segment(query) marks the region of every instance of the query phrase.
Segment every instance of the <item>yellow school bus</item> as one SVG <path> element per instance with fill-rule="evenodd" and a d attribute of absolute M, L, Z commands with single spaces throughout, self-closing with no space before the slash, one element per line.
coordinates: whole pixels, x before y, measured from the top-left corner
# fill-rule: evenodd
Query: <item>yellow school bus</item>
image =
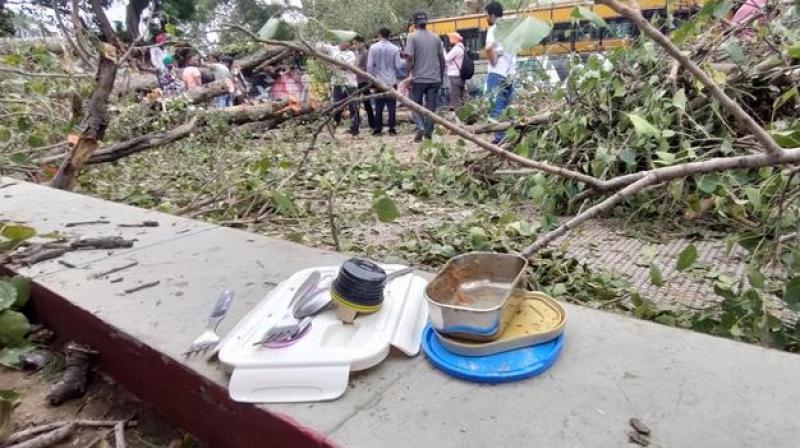
<path fill-rule="evenodd" d="M 522 52 L 517 56 L 561 55 L 571 53 L 593 53 L 627 45 L 638 33 L 636 27 L 629 21 L 605 5 L 596 5 L 592 2 L 571 0 L 560 1 L 555 0 L 551 3 L 517 11 L 506 12 L 506 18 L 524 14 L 552 24 L 552 32 L 540 45 Z M 478 53 L 484 46 L 488 24 L 484 13 L 445 18 L 433 19 L 429 21 L 428 30 L 446 39 L 445 34 L 457 31 L 464 38 L 465 46 Z M 669 13 L 679 18 L 685 18 L 697 11 L 702 4 L 702 0 L 639 0 L 638 3 L 645 18 L 649 19 L 655 15 L 665 17 Z M 571 14 L 576 6 L 581 6 L 607 21 L 608 27 L 603 29 L 591 26 L 585 21 L 575 21 Z"/>

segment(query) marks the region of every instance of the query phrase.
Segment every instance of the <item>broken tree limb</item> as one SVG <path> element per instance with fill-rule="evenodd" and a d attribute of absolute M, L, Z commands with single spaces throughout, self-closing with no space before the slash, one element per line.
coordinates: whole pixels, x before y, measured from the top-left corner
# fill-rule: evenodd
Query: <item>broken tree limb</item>
<path fill-rule="evenodd" d="M 550 122 L 553 114 L 549 111 L 529 117 L 524 120 L 519 122 L 503 122 L 496 124 L 492 124 L 470 128 L 465 128 L 477 134 L 492 133 L 500 131 L 504 131 L 512 127 L 519 129 L 523 129 L 527 127 L 545 124 Z"/>
<path fill-rule="evenodd" d="M 129 268 L 137 266 L 139 262 L 132 262 L 125 265 L 121 266 L 105 271 L 95 274 L 93 277 L 97 279 L 102 278 Z"/>
<path fill-rule="evenodd" d="M 171 143 L 189 136 L 196 127 L 198 120 L 197 115 L 188 122 L 166 132 L 156 133 L 140 136 L 130 140 L 105 147 L 101 150 L 92 155 L 88 162 L 90 164 L 95 164 L 114 161 L 133 154 L 155 147 Z"/>
<path fill-rule="evenodd" d="M 630 6 L 626 6 L 616 0 L 597 0 L 598 4 L 606 5 L 635 24 L 645 34 L 659 45 L 705 86 L 712 97 L 717 100 L 724 109 L 736 118 L 739 123 L 750 131 L 763 147 L 768 154 L 776 154 L 782 152 L 780 147 L 763 127 L 756 122 L 739 104 L 730 97 L 695 63 L 685 54 L 667 37 L 649 22 L 641 13 L 636 2 L 631 0 Z"/>
<path fill-rule="evenodd" d="M 55 188 L 71 190 L 76 181 L 76 176 L 97 148 L 99 141 L 103 138 L 109 122 L 108 107 L 108 101 L 116 76 L 117 66 L 110 53 L 115 50 L 107 44 L 105 51 L 101 52 L 97 70 L 97 82 L 87 106 L 88 112 L 87 123 L 77 142 L 71 149 L 59 168 L 50 185 Z"/>
<path fill-rule="evenodd" d="M 26 77 L 43 78 L 65 78 L 69 79 L 78 78 L 91 78 L 91 75 L 82 73 L 75 74 L 63 73 L 41 73 L 29 72 L 22 70 L 5 67 L 0 67 L 0 72 L 11 73 Z"/>
<path fill-rule="evenodd" d="M 56 429 L 39 435 L 29 440 L 11 446 L 8 448 L 46 448 L 55 445 L 55 444 L 64 440 L 70 436 L 74 431 L 77 426 L 73 423 L 68 423 Z"/>
<path fill-rule="evenodd" d="M 129 288 L 125 290 L 124 291 L 125 294 L 131 294 L 148 288 L 156 286 L 160 284 L 159 280 L 155 281 L 154 281 L 142 284 L 135 287 Z"/>
<path fill-rule="evenodd" d="M 47 398 L 51 405 L 57 406 L 70 399 L 82 397 L 86 391 L 91 356 L 97 353 L 86 346 L 71 342 L 65 347 L 66 355 L 65 361 L 66 367 L 60 380 L 53 388 L 47 396 Z"/>
<path fill-rule="evenodd" d="M 70 244 L 70 248 L 74 250 L 89 249 L 105 249 L 128 248 L 132 247 L 135 240 L 127 240 L 119 236 L 90 238 L 75 240 Z"/>

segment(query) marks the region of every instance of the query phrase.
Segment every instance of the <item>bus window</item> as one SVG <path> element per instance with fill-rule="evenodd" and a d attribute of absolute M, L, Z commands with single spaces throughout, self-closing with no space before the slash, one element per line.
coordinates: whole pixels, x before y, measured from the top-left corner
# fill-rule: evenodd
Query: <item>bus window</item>
<path fill-rule="evenodd" d="M 476 52 L 478 52 L 485 47 L 482 41 L 482 34 L 479 28 L 471 28 L 465 29 L 458 30 L 464 40 L 465 47 L 469 50 Z"/>
<path fill-rule="evenodd" d="M 604 38 L 609 39 L 620 39 L 629 38 L 634 36 L 634 31 L 633 24 L 626 19 L 621 18 L 619 19 L 613 19 L 607 21 L 608 26 L 604 33 Z"/>
<path fill-rule="evenodd" d="M 562 43 L 571 41 L 570 37 L 572 29 L 571 24 L 567 23 L 555 23 L 549 37 L 549 42 L 554 43 Z"/>

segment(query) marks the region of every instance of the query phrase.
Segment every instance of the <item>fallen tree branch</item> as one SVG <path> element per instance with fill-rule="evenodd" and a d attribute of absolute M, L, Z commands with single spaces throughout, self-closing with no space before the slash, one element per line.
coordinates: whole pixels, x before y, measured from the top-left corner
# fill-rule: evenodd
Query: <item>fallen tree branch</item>
<path fill-rule="evenodd" d="M 73 423 L 68 423 L 58 428 L 43 434 L 41 434 L 29 440 L 11 446 L 8 448 L 46 448 L 64 440 L 70 436 L 74 431 L 77 426 Z"/>
<path fill-rule="evenodd" d="M 503 122 L 495 124 L 491 124 L 472 128 L 465 128 L 476 134 L 491 133 L 506 130 L 513 127 L 517 129 L 523 129 L 527 127 L 545 124 L 550 122 L 552 117 L 552 112 L 546 112 L 529 117 L 520 122 Z"/>
<path fill-rule="evenodd" d="M 667 37 L 651 24 L 641 13 L 636 2 L 631 0 L 631 6 L 625 6 L 617 0 L 597 0 L 596 3 L 606 5 L 635 24 L 642 32 L 658 44 L 706 87 L 713 98 L 717 100 L 723 108 L 736 118 L 741 125 L 749 130 L 762 146 L 765 152 L 771 155 L 780 153 L 782 149 L 762 126 L 757 123 L 739 104 L 730 97 L 695 63 L 685 54 Z"/>
<path fill-rule="evenodd" d="M 89 74 L 80 73 L 76 74 L 47 73 L 41 73 L 29 72 L 22 70 L 12 68 L 4 67 L 0 67 L 0 72 L 11 73 L 26 77 L 45 78 L 64 78 L 68 79 L 79 78 L 90 78 L 93 77 Z"/>
<path fill-rule="evenodd" d="M 100 151 L 97 151 L 88 161 L 89 165 L 114 161 L 143 151 L 151 148 L 171 143 L 189 136 L 196 127 L 198 120 L 197 115 L 188 122 L 166 132 L 156 133 L 140 136 L 130 140 L 105 147 Z"/>

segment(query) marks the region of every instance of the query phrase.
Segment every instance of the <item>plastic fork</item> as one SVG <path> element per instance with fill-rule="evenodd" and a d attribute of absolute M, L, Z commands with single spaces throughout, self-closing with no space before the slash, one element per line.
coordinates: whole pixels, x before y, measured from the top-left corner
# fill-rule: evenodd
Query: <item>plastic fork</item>
<path fill-rule="evenodd" d="M 206 328 L 202 334 L 192 343 L 184 354 L 186 356 L 203 353 L 216 349 L 221 339 L 216 332 L 216 329 L 225 316 L 233 299 L 234 295 L 233 291 L 227 289 L 222 291 L 215 304 L 212 310 L 207 323 Z"/>

